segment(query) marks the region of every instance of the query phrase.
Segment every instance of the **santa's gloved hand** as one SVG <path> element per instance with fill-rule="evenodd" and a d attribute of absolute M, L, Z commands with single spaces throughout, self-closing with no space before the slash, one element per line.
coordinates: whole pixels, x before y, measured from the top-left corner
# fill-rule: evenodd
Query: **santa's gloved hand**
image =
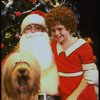
<path fill-rule="evenodd" d="M 98 79 L 99 81 L 98 76 L 99 78 L 98 74 L 98 70 L 89 70 L 84 72 L 84 76 L 87 81 L 89 84 L 93 84 L 98 85 L 99 84 Z"/>

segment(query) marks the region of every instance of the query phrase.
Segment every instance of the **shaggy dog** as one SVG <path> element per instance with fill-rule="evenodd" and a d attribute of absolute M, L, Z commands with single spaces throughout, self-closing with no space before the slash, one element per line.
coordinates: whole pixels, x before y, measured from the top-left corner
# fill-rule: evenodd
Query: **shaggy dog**
<path fill-rule="evenodd" d="M 6 61 L 2 67 L 2 100 L 38 100 L 38 95 L 40 88 L 40 77 L 41 73 L 39 65 L 35 58 L 28 53 L 24 52 L 16 52 L 12 54 L 11 54 Z"/>

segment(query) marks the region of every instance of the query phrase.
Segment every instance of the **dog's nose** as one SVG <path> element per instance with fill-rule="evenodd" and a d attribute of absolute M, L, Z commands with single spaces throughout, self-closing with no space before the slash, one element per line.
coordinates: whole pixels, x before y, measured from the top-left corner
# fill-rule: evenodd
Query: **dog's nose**
<path fill-rule="evenodd" d="M 25 69 L 19 69 L 19 73 L 22 74 L 26 73 L 25 72 Z"/>

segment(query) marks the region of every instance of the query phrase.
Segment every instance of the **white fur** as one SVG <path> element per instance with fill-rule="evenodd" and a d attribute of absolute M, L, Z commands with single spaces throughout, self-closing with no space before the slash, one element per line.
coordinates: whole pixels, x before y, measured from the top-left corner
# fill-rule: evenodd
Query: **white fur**
<path fill-rule="evenodd" d="M 53 95 L 57 93 L 58 91 L 58 73 L 56 67 L 55 63 L 54 65 L 53 63 L 50 68 L 47 69 L 42 71 L 41 85 L 41 92 L 42 92 Z"/>

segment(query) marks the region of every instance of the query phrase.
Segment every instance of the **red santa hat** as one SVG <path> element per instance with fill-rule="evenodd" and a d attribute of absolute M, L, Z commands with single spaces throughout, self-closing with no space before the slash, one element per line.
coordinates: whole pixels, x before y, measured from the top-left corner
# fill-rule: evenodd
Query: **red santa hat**
<path fill-rule="evenodd" d="M 39 24 L 43 26 L 45 26 L 45 21 L 44 16 L 45 18 L 45 13 L 41 12 L 43 11 L 37 10 L 32 12 L 27 16 L 26 16 L 22 22 L 21 27 L 21 34 L 23 34 L 23 32 L 28 25 L 33 24 Z"/>

